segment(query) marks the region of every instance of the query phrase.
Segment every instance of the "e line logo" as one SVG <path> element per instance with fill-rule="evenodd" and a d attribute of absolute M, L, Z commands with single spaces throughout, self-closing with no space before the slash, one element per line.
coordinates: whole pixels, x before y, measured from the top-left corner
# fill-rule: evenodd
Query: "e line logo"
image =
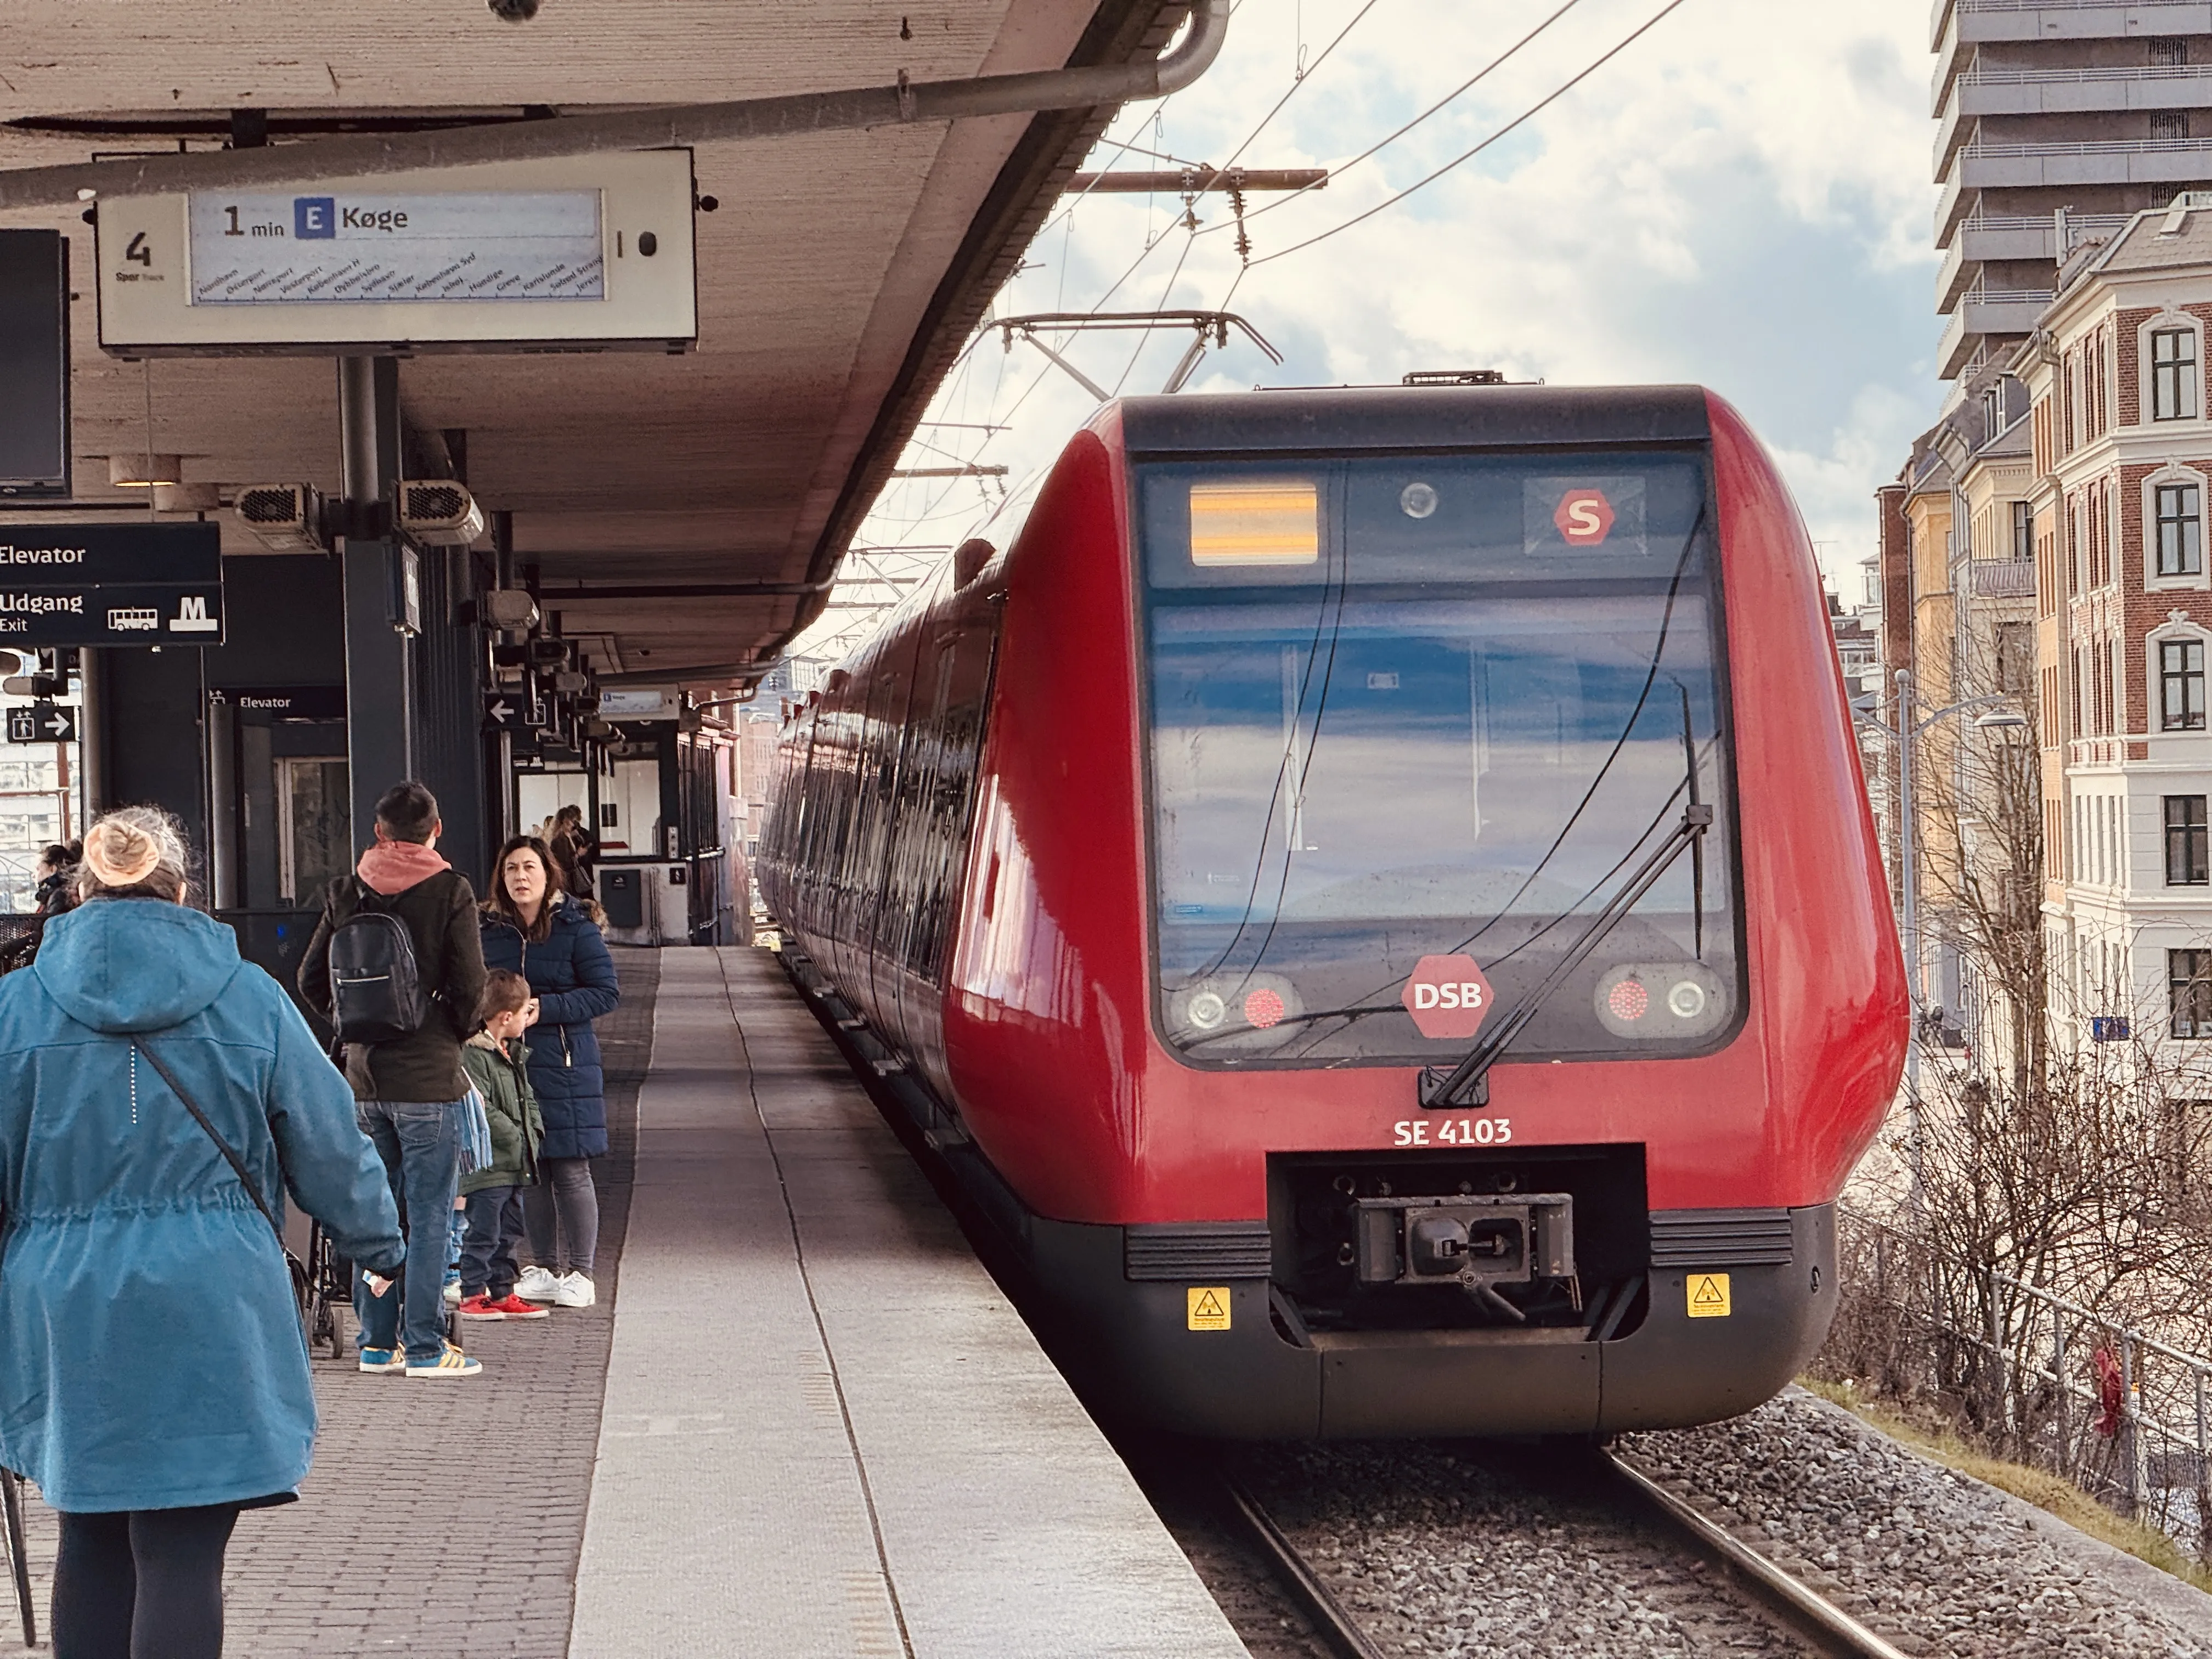
<path fill-rule="evenodd" d="M 295 237 L 302 240 L 334 239 L 337 232 L 337 216 L 334 197 L 310 197 L 294 198 Z"/>

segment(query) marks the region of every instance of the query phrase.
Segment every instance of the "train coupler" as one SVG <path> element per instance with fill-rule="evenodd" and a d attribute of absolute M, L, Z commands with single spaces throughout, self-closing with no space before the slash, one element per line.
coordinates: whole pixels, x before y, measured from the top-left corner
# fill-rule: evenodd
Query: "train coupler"
<path fill-rule="evenodd" d="M 1573 1249 L 1572 1196 L 1563 1193 L 1363 1197 L 1356 1200 L 1356 1273 L 1363 1286 L 1422 1285 L 1458 1288 L 1489 1312 L 1518 1324 L 1526 1316 L 1496 1288 L 1545 1280 L 1565 1283 L 1577 1312 L 1581 1303 Z"/>

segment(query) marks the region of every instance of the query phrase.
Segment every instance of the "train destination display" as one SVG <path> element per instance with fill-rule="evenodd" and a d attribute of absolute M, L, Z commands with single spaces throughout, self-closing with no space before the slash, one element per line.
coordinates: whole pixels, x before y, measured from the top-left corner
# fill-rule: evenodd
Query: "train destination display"
<path fill-rule="evenodd" d="M 486 191 L 362 195 L 202 193 L 189 198 L 190 303 L 194 305 L 337 304 L 386 301 L 604 301 L 606 293 L 598 191 Z"/>
<path fill-rule="evenodd" d="M 100 346 L 115 356 L 327 354 L 333 351 L 492 351 L 529 349 L 689 350 L 697 335 L 691 153 L 671 149 L 420 170 L 359 178 L 321 177 L 244 189 L 101 198 L 95 209 Z"/>
<path fill-rule="evenodd" d="M 216 645 L 223 641 L 222 578 L 220 529 L 213 524 L 150 524 L 58 526 L 0 524 L 0 647 L 42 647 L 106 646 Z"/>

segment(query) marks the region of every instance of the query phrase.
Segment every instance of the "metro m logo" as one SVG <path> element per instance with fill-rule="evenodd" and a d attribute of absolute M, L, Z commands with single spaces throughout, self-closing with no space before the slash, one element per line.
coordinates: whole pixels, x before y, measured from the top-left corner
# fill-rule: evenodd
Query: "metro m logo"
<path fill-rule="evenodd" d="M 220 619 L 209 616 L 207 598 L 198 595 L 179 596 L 178 615 L 169 620 L 167 626 L 170 631 L 183 633 L 215 633 L 220 630 Z"/>

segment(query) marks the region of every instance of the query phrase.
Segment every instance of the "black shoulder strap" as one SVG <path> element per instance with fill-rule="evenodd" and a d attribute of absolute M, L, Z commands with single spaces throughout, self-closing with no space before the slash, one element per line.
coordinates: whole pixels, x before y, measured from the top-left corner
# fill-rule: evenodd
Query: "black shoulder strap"
<path fill-rule="evenodd" d="M 281 1248 L 283 1241 L 282 1226 L 239 1153 L 220 1133 L 149 1043 L 133 1042 L 131 1047 L 145 1057 L 219 1151 L 276 1236 Z"/>

